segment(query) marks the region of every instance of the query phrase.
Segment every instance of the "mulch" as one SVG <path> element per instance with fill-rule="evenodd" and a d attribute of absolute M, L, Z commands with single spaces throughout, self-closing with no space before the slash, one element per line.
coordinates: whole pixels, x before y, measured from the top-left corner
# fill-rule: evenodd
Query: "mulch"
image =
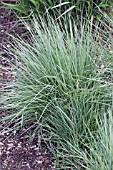
<path fill-rule="evenodd" d="M 2 131 L 4 127 L 0 130 L 0 170 L 55 170 L 53 163 L 54 162 L 53 157 L 50 151 L 46 142 L 38 140 L 40 139 L 40 137 L 38 133 L 31 141 L 30 137 L 30 133 L 33 133 L 29 131 L 26 131 L 28 132 L 22 134 L 23 130 L 24 129 L 22 129 L 11 136 L 7 132 L 3 134 Z M 14 59 L 7 55 L 4 51 L 4 47 L 8 47 L 10 46 L 9 42 L 9 38 L 8 34 L 11 33 L 15 33 L 15 32 L 22 36 L 24 35 L 25 36 L 26 35 L 26 31 L 24 27 L 19 26 L 17 17 L 15 17 L 15 15 L 12 11 L 8 10 L 5 9 L 3 5 L 0 4 L 0 89 L 1 89 L 5 87 L 5 83 L 9 81 L 13 81 L 11 80 L 15 78 L 8 72 L 13 71 L 11 67 L 10 66 L 9 61 Z M 5 116 L 5 112 L 1 110 L 0 111 L 0 117 Z M 0 95 L 2 94 L 1 92 Z"/>
<path fill-rule="evenodd" d="M 31 141 L 30 136 L 28 132 L 22 135 L 18 135 L 18 133 L 17 133 L 11 137 L 7 137 L 10 135 L 8 134 L 0 134 L 0 170 L 55 170 L 55 168 L 52 164 L 53 160 L 52 155 L 49 150 L 48 147 L 48 143 L 47 145 L 44 141 L 40 141 L 40 139 L 39 135 L 32 140 Z M 21 134 L 21 131 L 20 132 Z"/>

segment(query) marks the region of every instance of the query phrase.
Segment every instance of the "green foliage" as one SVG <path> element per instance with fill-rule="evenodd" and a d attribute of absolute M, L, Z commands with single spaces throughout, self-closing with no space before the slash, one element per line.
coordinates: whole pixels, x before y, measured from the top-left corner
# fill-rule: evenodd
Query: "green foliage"
<path fill-rule="evenodd" d="M 98 126 L 98 131 L 96 135 L 97 136 L 91 135 L 92 140 L 88 147 L 90 148 L 90 155 L 89 162 L 92 170 L 99 170 L 97 169 L 104 170 L 108 170 L 113 169 L 113 137 L 112 133 L 113 129 L 113 114 L 112 109 L 109 109 L 105 114 L 104 111 L 102 115 L 98 117 L 97 122 L 96 122 Z"/>
<path fill-rule="evenodd" d="M 72 11 L 74 16 L 77 14 L 79 14 L 80 16 L 81 13 L 87 15 L 85 14 L 91 15 L 99 12 L 98 8 L 105 9 L 111 4 L 111 0 L 95 0 L 97 1 L 89 0 L 69 0 L 71 1 L 65 0 L 66 1 L 60 0 L 55 0 L 57 1 L 49 0 L 45 0 L 47 1 L 41 0 L 17 0 L 17 2 L 16 4 L 4 3 L 8 8 L 13 9 L 19 12 L 20 14 L 28 16 L 34 11 L 38 11 L 39 13 L 43 14 L 48 10 L 56 15 L 56 17 L 62 16 L 70 11 Z"/>
<path fill-rule="evenodd" d="M 53 151 L 56 161 L 55 165 L 57 166 L 57 169 L 63 169 L 80 170 L 84 169 L 89 170 L 108 170 L 113 169 L 113 137 L 112 133 L 113 129 L 113 113 L 111 109 L 106 112 L 104 110 L 100 110 L 102 111 L 100 115 L 96 118 L 95 125 L 97 128 L 97 130 L 92 132 L 90 128 L 88 126 L 88 122 L 86 125 L 84 122 L 84 127 L 83 131 L 86 132 L 82 134 L 76 130 L 82 124 L 78 124 L 82 122 L 79 122 L 77 125 L 76 119 L 74 113 L 70 120 L 70 116 L 66 115 L 61 109 L 57 108 L 57 114 L 53 115 L 49 119 L 49 123 L 52 123 L 53 126 L 49 126 L 50 132 L 50 136 L 48 139 L 50 142 L 51 150 Z M 53 147 L 55 142 L 57 147 Z M 56 128 L 52 128 L 54 127 L 54 124 Z M 87 142 L 84 140 L 87 139 Z M 84 115 L 83 118 L 84 120 Z"/>
<path fill-rule="evenodd" d="M 113 86 L 113 80 L 112 76 L 113 72 L 113 41 L 111 31 L 113 23 L 112 18 L 109 22 L 111 27 L 100 21 L 103 26 L 106 26 L 107 32 L 101 29 L 96 25 L 92 25 L 92 21 L 81 23 L 79 30 L 75 24 L 73 24 L 74 20 L 69 19 L 68 25 L 63 26 L 59 20 L 55 21 L 48 17 L 46 21 L 40 17 L 37 19 L 34 17 L 31 22 L 31 25 L 24 23 L 29 32 L 30 36 L 29 43 L 21 39 L 13 38 L 12 48 L 7 49 L 7 53 L 11 55 L 15 58 L 15 63 L 10 63 L 14 71 L 12 74 L 16 77 L 15 81 L 7 82 L 6 85 L 5 92 L 1 88 L 1 110 L 9 110 L 10 112 L 6 117 L 2 119 L 2 123 L 6 125 L 10 122 L 14 125 L 11 130 L 17 130 L 26 124 L 33 123 L 34 127 L 41 126 L 41 125 L 49 129 L 49 137 L 44 140 L 50 140 L 50 147 L 56 159 L 56 166 L 60 169 L 72 168 L 72 170 L 85 168 L 89 170 L 100 170 L 111 169 L 112 165 L 111 165 L 113 156 L 112 155 L 112 112 L 113 96 L 112 92 Z M 55 142 L 55 151 L 53 145 Z M 10 88 L 14 87 L 11 91 Z"/>

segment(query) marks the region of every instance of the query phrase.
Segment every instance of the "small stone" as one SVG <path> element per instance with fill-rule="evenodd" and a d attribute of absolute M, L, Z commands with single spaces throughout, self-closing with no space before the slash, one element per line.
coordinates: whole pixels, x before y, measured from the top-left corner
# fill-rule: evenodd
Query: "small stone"
<path fill-rule="evenodd" d="M 1 141 L 0 144 L 0 146 L 3 146 L 4 145 Z"/>
<path fill-rule="evenodd" d="M 8 43 L 7 48 L 10 48 L 10 45 Z"/>
<path fill-rule="evenodd" d="M 37 161 L 38 164 L 42 164 L 43 161 Z"/>
<path fill-rule="evenodd" d="M 7 150 L 8 150 L 12 149 L 14 145 L 12 144 L 14 143 L 12 143 L 8 144 L 8 146 Z"/>
<path fill-rule="evenodd" d="M 39 160 L 43 160 L 43 156 L 39 156 L 38 159 Z"/>
<path fill-rule="evenodd" d="M 50 162 L 50 160 L 49 159 L 45 159 L 44 163 L 45 161 L 45 164 L 49 164 Z"/>
<path fill-rule="evenodd" d="M 36 151 L 35 154 L 40 156 L 42 154 L 38 151 Z"/>

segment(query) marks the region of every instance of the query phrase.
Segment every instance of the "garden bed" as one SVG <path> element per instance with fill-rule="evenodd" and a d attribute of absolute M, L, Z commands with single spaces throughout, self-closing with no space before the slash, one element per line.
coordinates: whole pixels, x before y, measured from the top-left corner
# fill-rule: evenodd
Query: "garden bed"
<path fill-rule="evenodd" d="M 22 133 L 27 130 L 24 128 L 10 136 L 10 134 L 6 132 L 5 134 L 0 133 L 0 170 L 50 170 L 54 170 L 55 168 L 52 164 L 53 160 L 52 155 L 49 150 L 47 144 L 43 141 L 39 141 L 40 137 L 37 133 L 37 137 L 34 137 L 31 141 L 30 139 L 31 129 L 25 133 Z M 21 36 L 26 36 L 26 32 L 23 26 L 21 26 L 17 23 L 19 22 L 12 11 L 7 11 L 1 4 L 0 7 L 0 80 L 0 88 L 1 86 L 4 91 L 6 87 L 5 84 L 10 81 L 14 80 L 14 76 L 8 73 L 12 71 L 13 71 L 9 63 L 12 59 L 13 61 L 15 59 L 11 57 L 4 51 L 5 47 L 9 47 L 10 46 L 9 42 L 9 38 L 8 34 L 11 33 L 15 34 L 15 33 Z M 7 113 L 4 111 L 0 110 L 0 117 L 4 117 Z M 0 130 L 1 132 L 4 128 L 4 125 Z"/>

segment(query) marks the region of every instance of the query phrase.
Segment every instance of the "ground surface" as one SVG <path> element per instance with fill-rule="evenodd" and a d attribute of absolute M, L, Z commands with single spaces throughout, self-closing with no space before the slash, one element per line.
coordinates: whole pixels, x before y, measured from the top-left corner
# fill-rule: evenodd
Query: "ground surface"
<path fill-rule="evenodd" d="M 0 170 L 55 170 L 55 168 L 52 163 L 53 163 L 53 160 L 52 155 L 49 151 L 48 146 L 44 141 L 40 141 L 39 138 L 41 138 L 37 135 L 33 140 L 30 140 L 30 131 L 23 134 L 24 135 L 20 135 L 22 131 L 23 133 L 23 129 L 10 137 L 9 138 L 9 134 L 5 133 L 6 134 L 2 134 L 2 129 L 0 129 Z M 7 11 L 1 4 L 0 7 L 0 87 L 6 88 L 5 87 L 5 82 L 10 81 L 15 78 L 10 74 L 8 74 L 9 71 L 13 71 L 9 64 L 9 60 L 13 60 L 13 58 L 10 58 L 4 51 L 4 47 L 8 48 L 9 44 L 9 37 L 6 33 L 15 33 L 15 32 L 25 37 L 26 36 L 26 32 L 24 28 L 21 28 L 21 26 L 18 26 L 18 21 L 12 11 Z M 0 112 L 0 117 L 5 116 L 5 111 L 4 113 L 1 109 Z"/>

